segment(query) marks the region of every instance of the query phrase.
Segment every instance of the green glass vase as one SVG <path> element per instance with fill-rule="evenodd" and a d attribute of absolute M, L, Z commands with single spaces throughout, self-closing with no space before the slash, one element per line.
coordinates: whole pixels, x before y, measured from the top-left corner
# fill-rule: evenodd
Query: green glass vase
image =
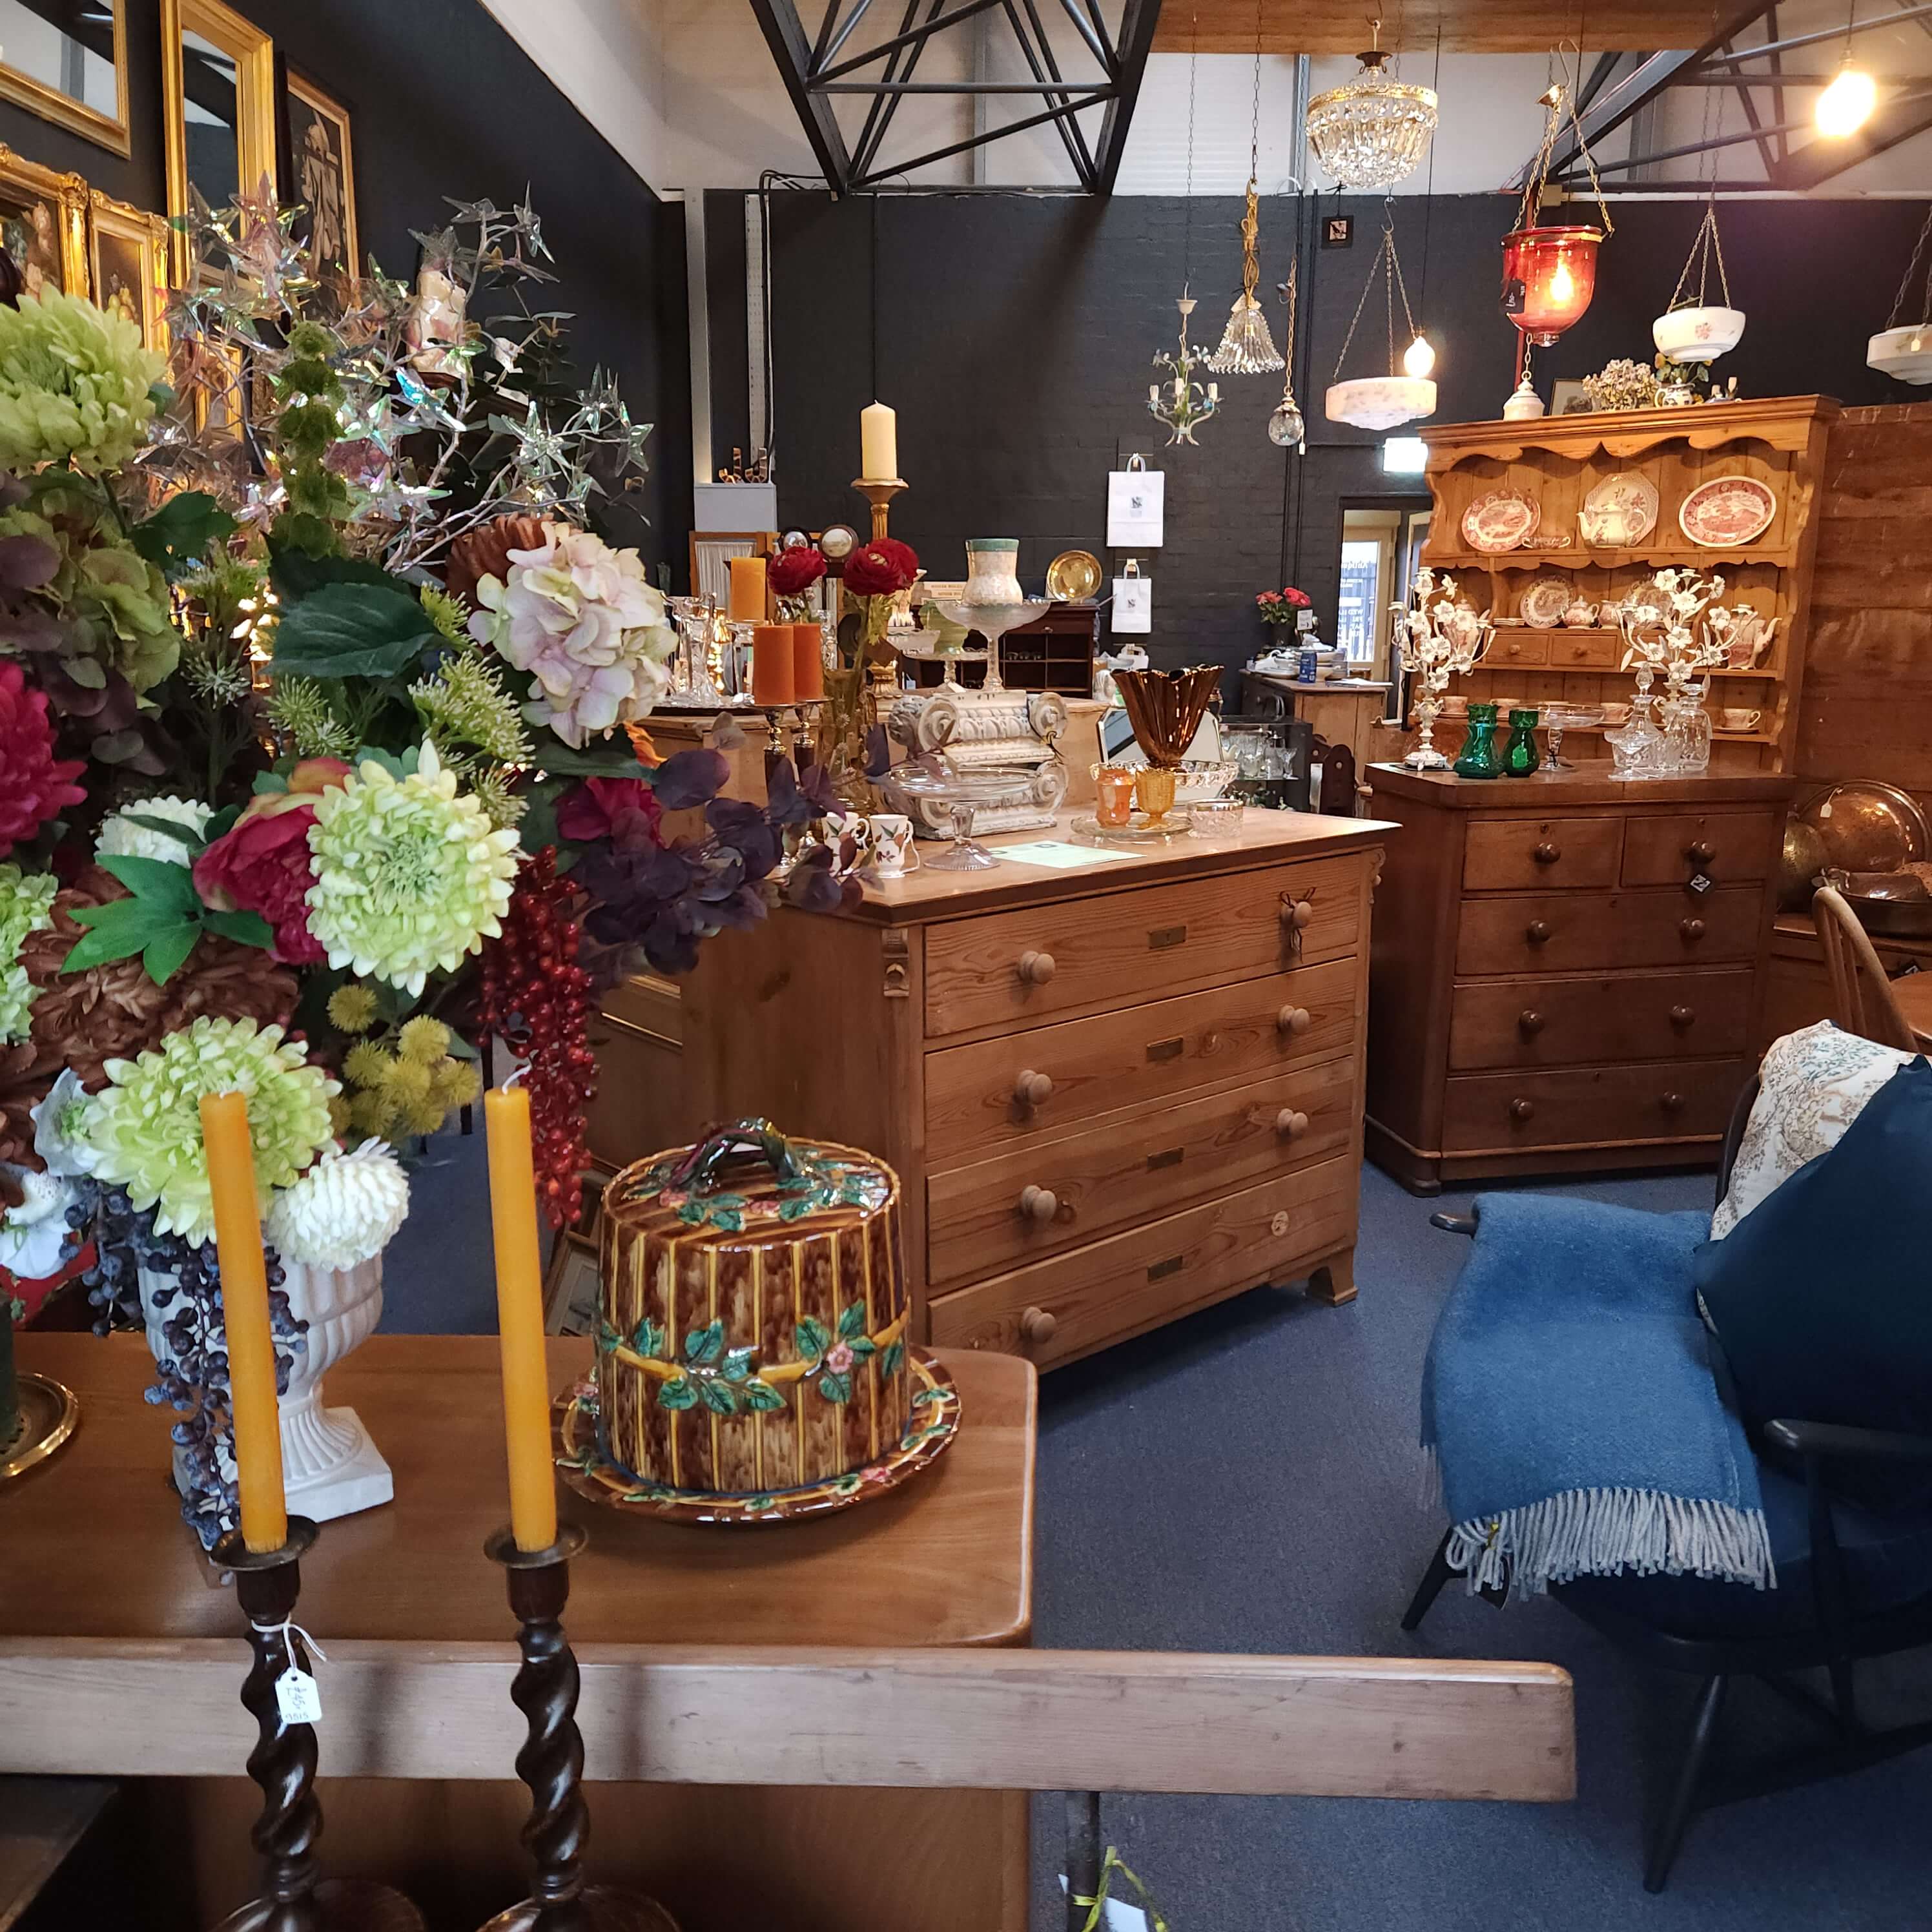
<path fill-rule="evenodd" d="M 1538 770 L 1540 760 L 1534 734 L 1540 713 L 1534 708 L 1513 709 L 1509 714 L 1510 735 L 1502 756 L 1504 772 L 1510 777 L 1527 777 Z"/>
<path fill-rule="evenodd" d="M 1456 775 L 1469 779 L 1494 779 L 1504 775 L 1502 754 L 1496 737 L 1498 707 L 1492 702 L 1471 703 L 1467 708 L 1467 730 L 1465 742 L 1453 768 Z"/>

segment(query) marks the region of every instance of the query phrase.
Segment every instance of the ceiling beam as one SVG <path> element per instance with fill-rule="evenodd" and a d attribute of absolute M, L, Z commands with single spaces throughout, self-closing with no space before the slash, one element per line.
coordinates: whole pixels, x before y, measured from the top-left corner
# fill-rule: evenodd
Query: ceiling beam
<path fill-rule="evenodd" d="M 1111 195 L 1115 186 L 1132 116 L 1161 12 L 1161 0 L 1124 0 L 1115 51 L 1117 80 L 1114 94 L 1106 109 L 1100 133 L 1096 172 L 1098 191 Z"/>
<path fill-rule="evenodd" d="M 1784 190 L 1808 190 L 1820 187 L 1863 162 L 1932 129 L 1932 90 L 1900 92 L 1888 99 L 1858 131 L 1844 139 L 1815 138 L 1797 152 L 1776 172 L 1771 185 Z"/>
<path fill-rule="evenodd" d="M 751 5 L 824 176 L 835 196 L 849 191 L 852 162 L 830 102 L 811 93 L 806 82 L 812 52 L 794 0 L 751 0 Z"/>

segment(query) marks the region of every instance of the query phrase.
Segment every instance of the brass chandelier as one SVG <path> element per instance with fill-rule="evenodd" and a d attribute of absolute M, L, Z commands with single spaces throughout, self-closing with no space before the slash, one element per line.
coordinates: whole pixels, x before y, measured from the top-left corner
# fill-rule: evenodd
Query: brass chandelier
<path fill-rule="evenodd" d="M 1400 82 L 1384 70 L 1388 56 L 1378 49 L 1379 20 L 1372 22 L 1376 46 L 1359 56 L 1360 70 L 1350 80 L 1318 96 L 1310 104 L 1306 124 L 1308 139 L 1319 164 L 1344 189 L 1384 191 L 1403 179 L 1420 164 L 1438 122 L 1438 97 L 1432 89 Z"/>

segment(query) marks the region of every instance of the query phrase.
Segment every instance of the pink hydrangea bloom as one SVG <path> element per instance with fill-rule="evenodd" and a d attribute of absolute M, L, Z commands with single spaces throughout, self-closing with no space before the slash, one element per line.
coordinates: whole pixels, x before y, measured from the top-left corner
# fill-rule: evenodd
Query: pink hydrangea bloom
<path fill-rule="evenodd" d="M 676 633 L 667 625 L 664 599 L 646 579 L 642 561 L 634 550 L 613 550 L 595 535 L 547 520 L 541 548 L 510 550 L 508 581 L 486 575 L 476 593 L 482 607 L 470 620 L 471 634 L 532 677 L 525 715 L 574 748 L 648 713 L 669 686 L 667 664 L 676 647 Z"/>

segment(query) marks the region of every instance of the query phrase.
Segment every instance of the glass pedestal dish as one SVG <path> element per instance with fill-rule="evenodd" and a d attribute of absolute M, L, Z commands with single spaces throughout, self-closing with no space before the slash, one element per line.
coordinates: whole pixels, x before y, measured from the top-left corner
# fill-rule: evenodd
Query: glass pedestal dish
<path fill-rule="evenodd" d="M 986 638 L 986 671 L 982 689 L 994 692 L 1004 688 L 1000 674 L 1000 640 L 1009 632 L 1033 622 L 1054 608 L 1051 600 L 1037 599 L 1000 604 L 971 603 L 950 598 L 934 599 L 935 606 L 946 619 Z"/>
<path fill-rule="evenodd" d="M 962 772 L 947 765 L 939 770 L 923 765 L 896 766 L 878 782 L 879 789 L 896 810 L 908 811 L 912 805 L 923 803 L 938 806 L 946 815 L 953 842 L 922 862 L 928 870 L 974 871 L 989 868 L 1001 863 L 998 856 L 972 837 L 974 817 L 978 810 L 1025 802 L 1030 796 L 1035 774 L 1030 770 Z"/>

